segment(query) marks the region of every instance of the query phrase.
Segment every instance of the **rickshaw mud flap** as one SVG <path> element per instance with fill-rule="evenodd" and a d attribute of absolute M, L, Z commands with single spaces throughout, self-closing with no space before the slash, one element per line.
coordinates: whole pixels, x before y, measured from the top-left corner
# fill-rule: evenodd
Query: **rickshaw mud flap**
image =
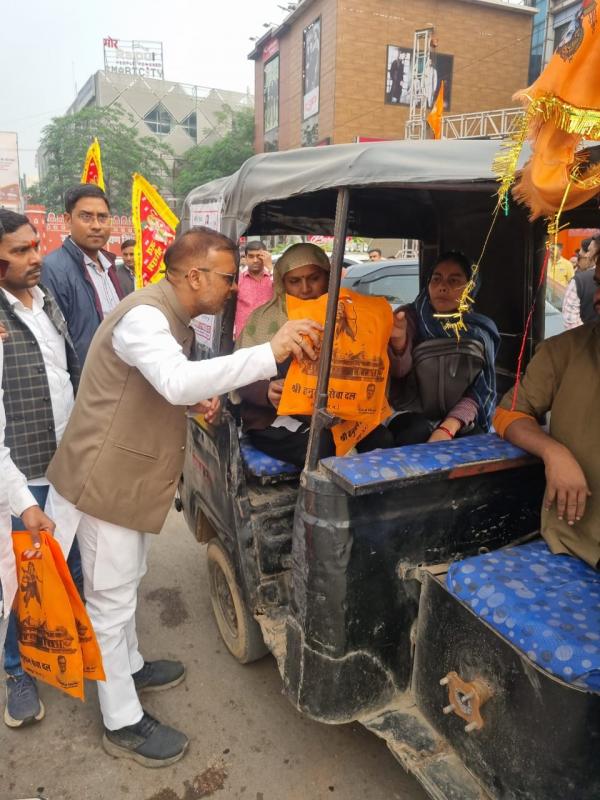
<path fill-rule="evenodd" d="M 278 665 L 282 676 L 285 694 L 296 709 L 313 720 L 327 724 L 342 724 L 356 721 L 367 715 L 374 715 L 387 706 L 398 693 L 393 673 L 372 653 L 362 650 L 352 650 L 336 658 L 307 645 L 303 632 L 295 619 L 289 616 L 285 619 L 285 655 Z"/>
<path fill-rule="evenodd" d="M 467 769 L 456 754 L 425 719 L 416 706 L 411 695 L 407 693 L 395 698 L 390 706 L 375 716 L 358 718 L 358 721 L 371 732 L 384 740 L 392 754 L 405 770 L 416 778 L 433 800 L 491 800 L 489 796 Z"/>

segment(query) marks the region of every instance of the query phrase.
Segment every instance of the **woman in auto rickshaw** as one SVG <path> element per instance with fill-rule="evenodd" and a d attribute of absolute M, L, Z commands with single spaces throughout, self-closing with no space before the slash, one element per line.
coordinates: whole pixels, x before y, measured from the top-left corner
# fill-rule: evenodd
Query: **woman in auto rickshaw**
<path fill-rule="evenodd" d="M 312 243 L 301 243 L 290 246 L 276 263 L 274 269 L 274 295 L 272 300 L 255 310 L 248 320 L 235 347 L 247 347 L 263 343 L 271 337 L 271 332 L 287 321 L 286 294 L 304 300 L 317 299 L 328 291 L 330 267 L 329 259 L 322 249 Z M 303 467 L 305 461 L 309 435 L 310 417 L 296 416 L 278 416 L 277 409 L 281 398 L 285 376 L 289 367 L 289 361 L 281 365 L 277 377 L 270 381 L 260 381 L 239 390 L 243 428 L 254 447 L 275 458 Z M 357 444 L 357 451 L 364 452 L 378 448 L 394 446 L 393 439 L 387 429 L 380 425 Z M 320 452 L 321 458 L 336 454 L 331 431 L 324 431 Z"/>
<path fill-rule="evenodd" d="M 400 412 L 389 424 L 396 446 L 450 440 L 455 437 L 490 431 L 496 402 L 495 362 L 500 340 L 499 332 L 493 320 L 486 316 L 472 311 L 462 314 L 466 330 L 462 331 L 458 341 L 453 330 L 446 328 L 440 315 L 456 314 L 463 293 L 472 276 L 471 264 L 465 255 L 456 251 L 449 251 L 439 256 L 423 289 L 414 301 L 395 315 L 406 323 L 395 329 L 390 348 L 392 381 L 391 404 Z M 475 299 L 482 283 L 478 271 L 469 297 Z"/>

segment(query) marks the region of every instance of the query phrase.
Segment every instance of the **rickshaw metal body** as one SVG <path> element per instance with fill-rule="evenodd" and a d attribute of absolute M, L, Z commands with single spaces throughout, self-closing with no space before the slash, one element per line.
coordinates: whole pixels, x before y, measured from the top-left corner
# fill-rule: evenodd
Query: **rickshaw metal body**
<path fill-rule="evenodd" d="M 536 537 L 544 480 L 541 464 L 490 434 L 450 443 L 450 463 L 439 463 L 440 445 L 420 445 L 396 451 L 378 451 L 365 470 L 365 456 L 316 462 L 310 446 L 305 470 L 254 475 L 233 415 L 227 411 L 217 427 L 190 419 L 186 462 L 180 493 L 186 520 L 201 542 L 216 536 L 231 558 L 242 594 L 277 662 L 286 694 L 297 710 L 327 724 L 359 721 L 386 741 L 392 752 L 436 800 L 491 798 L 498 800 L 589 800 L 600 797 L 600 694 L 567 683 L 541 668 L 449 591 L 444 580 L 448 564 Z M 335 309 L 346 234 L 420 238 L 422 278 L 437 253 L 453 247 L 479 257 L 490 228 L 496 200 L 491 164 L 499 143 L 483 142 L 397 142 L 317 148 L 253 157 L 233 176 L 196 189 L 186 200 L 185 223 L 198 201 L 221 203 L 221 230 L 235 239 L 243 234 L 335 234 L 329 304 Z M 529 223 L 524 210 L 511 204 L 507 215 L 499 213 L 481 263 L 483 286 L 477 309 L 495 318 L 503 338 L 496 368 L 500 392 L 512 385 L 527 315 L 537 292 L 538 302 L 525 347 L 525 364 L 543 336 L 544 285 L 541 275 L 546 240 L 543 225 Z M 484 728 L 465 732 L 465 721 L 444 711 L 448 701 L 443 677 L 454 670 L 467 681 L 482 680 L 492 695 L 483 708 Z M 311 438 L 313 442 L 328 421 L 325 406 L 334 314 L 328 317 Z M 231 308 L 206 355 L 228 352 L 231 347 Z M 598 211 L 590 204 L 565 216 L 579 228 L 593 225 Z"/>

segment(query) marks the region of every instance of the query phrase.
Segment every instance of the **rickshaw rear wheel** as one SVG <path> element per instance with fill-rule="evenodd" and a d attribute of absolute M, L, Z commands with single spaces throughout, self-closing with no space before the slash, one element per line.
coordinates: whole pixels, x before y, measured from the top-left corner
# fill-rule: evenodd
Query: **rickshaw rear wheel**
<path fill-rule="evenodd" d="M 213 611 L 221 637 L 231 654 L 242 664 L 250 663 L 261 658 L 268 653 L 260 627 L 248 610 L 235 576 L 235 572 L 228 553 L 218 540 L 214 539 L 209 542 L 207 550 L 209 589 Z"/>

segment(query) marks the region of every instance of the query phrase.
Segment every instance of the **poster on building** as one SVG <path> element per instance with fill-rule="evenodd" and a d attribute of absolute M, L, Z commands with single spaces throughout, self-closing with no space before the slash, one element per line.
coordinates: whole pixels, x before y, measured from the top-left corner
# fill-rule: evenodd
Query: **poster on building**
<path fill-rule="evenodd" d="M 412 78 L 412 49 L 388 44 L 387 51 L 385 96 L 385 103 L 395 105 L 410 105 L 410 98 Z M 453 62 L 453 56 L 439 53 L 432 51 L 423 78 L 423 86 L 427 107 L 432 107 L 442 81 L 444 81 L 444 111 L 449 111 L 451 102 Z"/>
<path fill-rule="evenodd" d="M 215 201 L 208 201 L 201 204 L 190 204 L 190 226 L 194 227 L 199 226 L 204 226 L 220 232 L 222 208 L 222 203 L 219 199 Z"/>
<path fill-rule="evenodd" d="M 21 204 L 19 181 L 18 143 L 17 134 L 13 132 L 0 132 L 0 205 L 12 210 L 20 210 Z"/>
<path fill-rule="evenodd" d="M 318 18 L 303 30 L 303 115 L 301 119 L 305 120 L 317 114 L 319 109 L 320 73 L 321 27 L 321 18 Z"/>
<path fill-rule="evenodd" d="M 279 53 L 268 61 L 264 67 L 264 132 L 267 133 L 279 127 Z"/>

